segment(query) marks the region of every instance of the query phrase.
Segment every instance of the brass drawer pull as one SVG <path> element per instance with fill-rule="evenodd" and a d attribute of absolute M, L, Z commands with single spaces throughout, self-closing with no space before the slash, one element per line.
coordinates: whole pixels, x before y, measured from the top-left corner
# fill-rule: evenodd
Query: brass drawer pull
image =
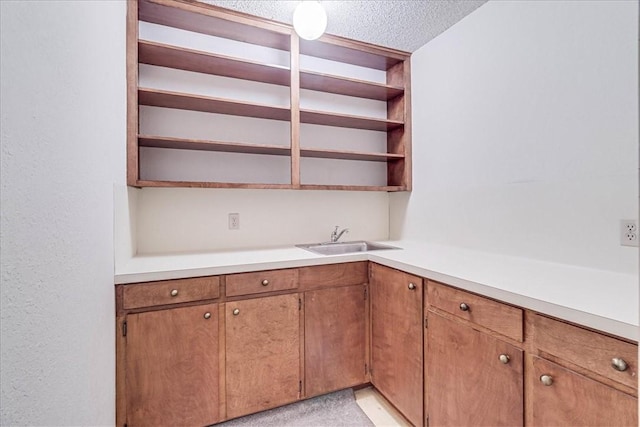
<path fill-rule="evenodd" d="M 622 372 L 626 371 L 628 369 L 628 365 L 624 359 L 615 357 L 617 358 L 612 358 L 611 362 L 611 366 L 616 370 Z"/>
<path fill-rule="evenodd" d="M 171 290 L 170 294 L 173 298 L 174 297 L 178 295 L 178 291 L 177 289 L 172 289 L 174 290 Z"/>
<path fill-rule="evenodd" d="M 408 289 L 410 290 L 414 290 L 416 289 L 416 285 L 413 283 L 409 283 L 408 285 Z"/>
<path fill-rule="evenodd" d="M 265 279 L 264 280 L 263 279 L 261 283 L 262 285 L 263 286 L 268 286 L 269 284 L 269 280 Z"/>
<path fill-rule="evenodd" d="M 509 356 L 505 354 L 501 354 L 499 357 L 500 362 L 504 364 L 508 364 L 510 360 L 510 358 Z"/>
<path fill-rule="evenodd" d="M 461 303 L 459 307 L 461 311 L 469 311 L 469 307 L 470 308 L 467 304 L 463 302 L 464 303 Z"/>
<path fill-rule="evenodd" d="M 551 386 L 553 383 L 553 378 L 549 375 L 542 375 L 540 378 L 541 383 L 546 386 Z"/>
<path fill-rule="evenodd" d="M 240 310 L 236 308 L 236 309 L 233 310 L 233 315 L 235 316 L 239 315 L 240 311 Z"/>
<path fill-rule="evenodd" d="M 211 318 L 211 314 L 210 312 L 206 312 L 203 317 L 207 320 Z"/>

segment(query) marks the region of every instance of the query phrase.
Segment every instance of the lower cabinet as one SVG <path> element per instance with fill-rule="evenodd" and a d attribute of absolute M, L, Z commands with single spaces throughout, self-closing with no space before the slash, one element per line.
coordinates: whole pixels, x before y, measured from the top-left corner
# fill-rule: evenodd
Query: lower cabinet
<path fill-rule="evenodd" d="M 367 382 L 366 375 L 366 285 L 358 285 L 324 289 L 306 292 L 304 300 L 305 371 L 305 395 L 309 397 L 362 384 Z"/>
<path fill-rule="evenodd" d="M 371 354 L 372 362 L 371 382 L 412 424 L 419 426 L 423 424 L 423 349 L 422 294 L 423 288 L 422 279 L 390 268 L 372 263 L 370 273 L 372 323 L 372 339 Z"/>
<path fill-rule="evenodd" d="M 523 350 L 459 322 L 447 319 L 433 312 L 428 312 L 427 341 L 428 345 L 426 369 L 429 426 L 517 426 L 524 424 L 523 377 Z"/>
<path fill-rule="evenodd" d="M 127 315 L 126 350 L 125 360 L 127 408 L 126 426 L 152 425 L 209 425 L 220 421 L 219 406 L 218 304 L 210 304 Z"/>
<path fill-rule="evenodd" d="M 636 398 L 549 361 L 533 355 L 531 386 L 532 425 L 539 426 L 559 425 L 570 426 L 638 426 L 638 402 Z"/>
<path fill-rule="evenodd" d="M 226 398 L 227 418 L 232 418 L 278 406 L 295 401 L 300 397 L 301 382 L 300 371 L 300 296 L 296 293 L 284 295 L 265 297 L 226 303 L 225 312 Z"/>

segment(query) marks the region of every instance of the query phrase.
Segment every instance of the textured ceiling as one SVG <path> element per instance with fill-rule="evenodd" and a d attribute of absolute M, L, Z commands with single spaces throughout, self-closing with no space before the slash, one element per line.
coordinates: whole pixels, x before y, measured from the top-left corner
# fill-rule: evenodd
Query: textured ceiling
<path fill-rule="evenodd" d="M 341 1 L 329 0 L 321 0 L 328 17 L 327 33 L 410 52 L 413 52 L 482 5 L 487 0 L 379 0 L 357 1 L 345 0 Z M 292 24 L 292 15 L 300 0 L 200 0 L 207 3 L 289 24 Z"/>

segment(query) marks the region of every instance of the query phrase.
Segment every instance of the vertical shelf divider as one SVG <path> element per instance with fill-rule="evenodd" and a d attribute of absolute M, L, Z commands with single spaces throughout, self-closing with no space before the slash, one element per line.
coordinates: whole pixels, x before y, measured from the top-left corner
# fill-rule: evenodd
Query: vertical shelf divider
<path fill-rule="evenodd" d="M 127 4 L 127 23 L 126 36 L 127 50 L 126 63 L 127 85 L 127 183 L 131 186 L 136 186 L 139 179 L 139 159 L 138 136 L 139 123 L 138 100 L 138 3 L 130 0 Z"/>
<path fill-rule="evenodd" d="M 300 69 L 299 65 L 300 59 L 299 42 L 299 38 L 295 31 L 291 31 L 290 56 L 290 71 L 291 75 L 290 84 L 290 92 L 291 96 L 290 103 L 291 119 L 290 123 L 291 129 L 291 184 L 293 189 L 299 189 L 301 184 L 300 175 Z"/>
<path fill-rule="evenodd" d="M 401 160 L 389 161 L 387 164 L 387 177 L 388 185 L 395 185 L 400 186 L 406 191 L 410 191 L 412 187 L 411 180 L 411 109 L 410 86 L 411 79 L 410 72 L 410 59 L 408 58 L 398 63 L 387 70 L 387 84 L 401 86 L 405 89 L 403 94 L 392 99 L 387 102 L 387 118 L 391 120 L 398 120 L 404 122 L 404 128 L 391 130 L 387 134 L 387 153 L 400 154 L 404 156 Z"/>

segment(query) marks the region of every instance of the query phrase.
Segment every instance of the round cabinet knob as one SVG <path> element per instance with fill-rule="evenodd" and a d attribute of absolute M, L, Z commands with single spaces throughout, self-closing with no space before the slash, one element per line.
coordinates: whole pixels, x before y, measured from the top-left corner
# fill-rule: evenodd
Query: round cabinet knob
<path fill-rule="evenodd" d="M 210 312 L 206 312 L 203 317 L 205 318 L 203 319 L 207 319 L 207 320 L 211 318 L 211 314 Z"/>
<path fill-rule="evenodd" d="M 408 285 L 408 289 L 410 290 L 414 290 L 416 289 L 416 285 L 413 283 L 409 283 Z"/>
<path fill-rule="evenodd" d="M 461 303 L 459 306 L 460 310 L 463 311 L 469 311 L 469 306 L 465 303 Z"/>
<path fill-rule="evenodd" d="M 173 298 L 174 297 L 178 295 L 178 291 L 177 289 L 172 289 L 174 290 L 171 290 L 170 294 Z"/>
<path fill-rule="evenodd" d="M 553 383 L 553 378 L 549 375 L 542 375 L 540 378 L 541 383 L 546 386 L 551 386 Z"/>
<path fill-rule="evenodd" d="M 510 357 L 508 355 L 504 354 L 500 354 L 499 357 L 500 362 L 504 364 L 508 364 L 510 360 Z"/>
<path fill-rule="evenodd" d="M 236 308 L 236 309 L 233 310 L 233 315 L 237 316 L 238 314 L 239 316 L 240 310 Z"/>
<path fill-rule="evenodd" d="M 264 280 L 263 279 L 261 283 L 264 287 L 265 286 L 269 285 L 269 280 L 265 279 Z"/>
<path fill-rule="evenodd" d="M 628 369 L 628 365 L 624 359 L 620 358 L 612 358 L 611 362 L 611 366 L 616 370 L 622 372 L 627 370 Z"/>

